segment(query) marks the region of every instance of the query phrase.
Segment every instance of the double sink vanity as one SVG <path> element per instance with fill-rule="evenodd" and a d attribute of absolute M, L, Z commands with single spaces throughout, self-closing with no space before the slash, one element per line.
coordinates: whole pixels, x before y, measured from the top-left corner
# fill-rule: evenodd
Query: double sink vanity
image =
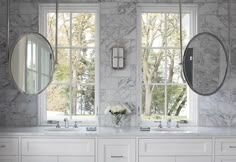
<path fill-rule="evenodd" d="M 0 128 L 0 162 L 236 162 L 236 129 L 224 128 L 188 127 L 160 129 L 152 129 L 149 131 L 140 131 L 140 128 L 134 127 L 119 129 L 104 127 L 98 127 L 96 131 L 87 131 L 85 127 L 73 128 L 64 128 L 34 127 L 27 128 Z"/>

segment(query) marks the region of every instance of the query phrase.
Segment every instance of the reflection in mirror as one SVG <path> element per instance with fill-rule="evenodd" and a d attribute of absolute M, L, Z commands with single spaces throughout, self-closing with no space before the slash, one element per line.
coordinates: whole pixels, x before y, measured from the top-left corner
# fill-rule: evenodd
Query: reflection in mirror
<path fill-rule="evenodd" d="M 34 95 L 38 94 L 44 90 L 48 85 L 52 79 L 53 72 L 54 68 L 54 62 L 53 51 L 51 46 L 45 37 L 40 34 L 36 33 L 29 33 L 20 37 L 13 48 L 11 52 L 10 65 L 11 74 L 13 78 L 16 85 L 21 92 L 28 95 Z"/>
<path fill-rule="evenodd" d="M 227 73 L 228 65 L 228 56 L 225 48 L 223 44 L 219 38 L 212 34 L 207 32 L 197 34 L 195 37 L 193 37 L 187 46 L 184 53 L 183 67 L 185 78 L 192 90 L 201 95 L 207 96 L 213 94 L 219 90 L 223 84 Z"/>

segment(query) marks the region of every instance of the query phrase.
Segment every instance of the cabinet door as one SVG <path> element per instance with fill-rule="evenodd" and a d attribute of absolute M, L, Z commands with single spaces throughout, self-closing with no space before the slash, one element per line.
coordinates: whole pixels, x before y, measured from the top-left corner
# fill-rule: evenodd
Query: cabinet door
<path fill-rule="evenodd" d="M 69 157 L 59 157 L 59 161 L 57 162 L 95 162 L 95 157 L 71 157 L 67 156 Z"/>
<path fill-rule="evenodd" d="M 236 154 L 236 141 L 235 137 L 234 139 L 228 138 L 230 139 L 216 139 L 215 142 L 215 154 L 221 156 L 219 155 L 224 155 L 235 156 Z"/>
<path fill-rule="evenodd" d="M 139 157 L 139 162 L 175 162 L 175 157 Z"/>
<path fill-rule="evenodd" d="M 94 156 L 95 151 L 95 140 L 93 139 L 54 139 L 50 138 L 46 139 L 34 138 L 23 138 L 22 141 L 22 155 L 26 155 L 25 156 L 29 155 L 36 156 L 50 156 L 48 155 L 55 156 L 59 156 L 57 155 L 66 156 Z"/>
<path fill-rule="evenodd" d="M 177 156 L 175 155 L 184 156 L 198 156 L 196 155 L 203 156 L 208 156 L 212 155 L 212 139 L 140 139 L 139 142 L 139 155 L 144 156 Z"/>
<path fill-rule="evenodd" d="M 22 162 L 57 162 L 57 157 L 55 156 L 22 156 Z"/>
<path fill-rule="evenodd" d="M 236 162 L 236 156 L 216 156 L 215 161 L 216 162 Z"/>
<path fill-rule="evenodd" d="M 0 155 L 7 156 L 14 156 L 18 155 L 18 138 L 0 138 Z"/>
<path fill-rule="evenodd" d="M 18 157 L 16 156 L 0 156 L 0 162 L 18 162 Z"/>
<path fill-rule="evenodd" d="M 211 156 L 190 156 L 186 157 L 176 157 L 176 162 L 212 162 L 212 160 Z"/>
<path fill-rule="evenodd" d="M 135 139 L 99 139 L 98 144 L 98 162 L 135 162 Z"/>

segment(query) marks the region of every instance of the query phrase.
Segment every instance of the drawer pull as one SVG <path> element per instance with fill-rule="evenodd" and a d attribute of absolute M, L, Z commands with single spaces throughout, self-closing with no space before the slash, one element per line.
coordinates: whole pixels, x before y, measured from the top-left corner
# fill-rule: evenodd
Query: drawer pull
<path fill-rule="evenodd" d="M 5 148 L 7 146 L 3 145 L 0 145 L 0 148 Z"/>
<path fill-rule="evenodd" d="M 121 158 L 125 157 L 121 155 L 119 156 L 111 156 L 111 158 Z"/>
<path fill-rule="evenodd" d="M 229 148 L 235 148 L 236 150 L 236 146 L 229 146 Z"/>

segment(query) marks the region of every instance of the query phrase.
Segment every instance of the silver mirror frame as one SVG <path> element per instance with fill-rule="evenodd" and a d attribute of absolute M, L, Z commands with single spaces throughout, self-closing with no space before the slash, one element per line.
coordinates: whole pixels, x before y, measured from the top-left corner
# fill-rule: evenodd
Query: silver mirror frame
<path fill-rule="evenodd" d="M 189 42 L 185 49 L 183 58 L 183 70 L 184 76 L 187 82 L 187 83 L 192 90 L 196 93 L 202 96 L 209 96 L 214 94 L 222 87 L 224 83 L 228 72 L 229 64 L 229 58 L 228 53 L 225 47 L 225 46 L 221 40 L 215 35 L 209 32 L 203 32 L 199 33 L 192 38 Z M 226 66 L 225 73 L 223 79 L 221 83 L 213 92 L 207 93 L 203 93 L 199 92 L 193 88 L 193 86 L 191 85 L 186 73 L 185 60 L 187 54 L 187 50 L 186 49 L 188 49 L 189 45 L 194 41 L 196 37 L 203 35 L 205 35 L 203 34 L 209 35 L 217 40 L 221 45 L 224 51 L 226 60 Z"/>
<path fill-rule="evenodd" d="M 52 82 L 54 71 L 55 73 L 55 65 L 54 52 L 52 47 L 48 40 L 41 34 L 36 32 L 28 32 L 30 33 L 25 33 L 20 36 L 15 42 L 12 47 L 9 51 L 8 56 L 9 54 L 9 60 L 8 64 L 9 70 L 9 74 L 13 81 L 15 86 L 19 92 L 23 94 L 24 95 L 30 96 L 34 96 L 38 95 L 44 91 L 50 84 Z M 13 76 L 11 67 L 11 63 L 13 52 L 15 48 L 18 43 L 24 36 L 32 34 L 37 35 L 41 37 L 45 40 L 52 52 L 52 68 L 49 81 L 47 85 L 41 90 L 34 94 L 28 94 L 21 89 L 20 89 L 15 80 Z"/>

